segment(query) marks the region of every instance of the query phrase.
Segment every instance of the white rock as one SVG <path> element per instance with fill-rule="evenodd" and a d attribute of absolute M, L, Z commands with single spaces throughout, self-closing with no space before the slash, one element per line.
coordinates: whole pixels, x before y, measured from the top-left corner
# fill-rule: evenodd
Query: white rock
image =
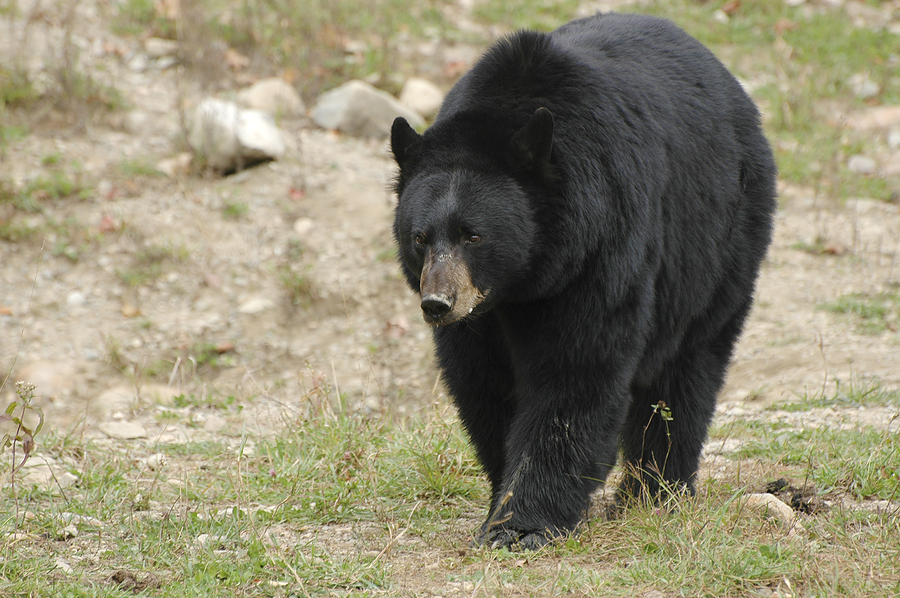
<path fill-rule="evenodd" d="M 193 158 L 192 153 L 186 152 L 182 152 L 175 156 L 161 160 L 156 164 L 155 169 L 167 176 L 173 178 L 181 174 L 188 174 Z"/>
<path fill-rule="evenodd" d="M 793 509 L 775 496 L 767 493 L 749 494 L 744 504 L 746 508 L 750 509 L 764 517 L 774 519 L 778 521 L 786 528 L 790 528 L 794 520 L 795 516 Z"/>
<path fill-rule="evenodd" d="M 241 303 L 238 307 L 238 311 L 239 313 L 251 315 L 260 313 L 274 307 L 275 303 L 270 299 L 263 297 L 250 297 Z"/>
<path fill-rule="evenodd" d="M 155 453 L 146 458 L 144 463 L 149 470 L 157 471 L 165 467 L 168 463 L 167 459 L 165 455 L 160 453 Z"/>
<path fill-rule="evenodd" d="M 850 77 L 849 84 L 855 95 L 859 98 L 865 100 L 876 96 L 880 93 L 881 89 L 879 84 L 873 81 L 865 73 L 860 73 Z"/>
<path fill-rule="evenodd" d="M 388 135 L 394 119 L 398 116 L 402 116 L 414 127 L 424 127 L 424 119 L 417 113 L 386 92 L 377 89 L 364 81 L 352 80 L 321 95 L 311 112 L 312 119 L 319 126 L 326 129 L 334 129 L 356 136 L 383 137 Z"/>
<path fill-rule="evenodd" d="M 143 425 L 139 423 L 126 421 L 116 421 L 112 422 L 105 422 L 98 425 L 99 430 L 108 436 L 112 438 L 123 440 L 127 440 L 143 438 L 147 438 L 147 432 Z"/>
<path fill-rule="evenodd" d="M 76 290 L 68 292 L 66 300 L 67 306 L 71 308 L 84 306 L 86 299 L 84 293 Z"/>
<path fill-rule="evenodd" d="M 399 96 L 399 100 L 426 118 L 433 118 L 438 112 L 443 100 L 443 93 L 439 87 L 427 80 L 413 77 L 407 80 L 404 85 Z"/>
<path fill-rule="evenodd" d="M 293 225 L 293 229 L 294 233 L 301 237 L 305 236 L 309 232 L 313 229 L 315 225 L 313 220 L 309 218 L 304 217 L 296 220 Z"/>
<path fill-rule="evenodd" d="M 888 146 L 892 149 L 896 149 L 900 148 L 900 128 L 894 128 L 889 131 L 887 135 L 887 140 Z"/>
<path fill-rule="evenodd" d="M 175 55 L 178 51 L 179 45 L 177 41 L 155 37 L 149 37 L 144 42 L 144 47 L 145 51 L 150 58 L 157 59 L 162 57 Z"/>
<path fill-rule="evenodd" d="M 206 159 L 206 163 L 212 168 L 224 171 L 230 171 L 268 159 L 277 159 L 283 157 L 285 146 L 281 132 L 267 113 L 257 110 L 241 109 L 234 103 L 207 97 L 190 114 L 188 129 L 188 142 L 195 153 Z"/>
<path fill-rule="evenodd" d="M 280 78 L 266 78 L 258 81 L 249 87 L 240 91 L 236 98 L 238 103 L 247 108 L 260 110 L 275 116 L 282 115 L 292 117 L 300 116 L 305 111 L 305 107 L 300 96 L 292 85 Z"/>
<path fill-rule="evenodd" d="M 847 123 L 851 128 L 859 130 L 866 130 L 887 128 L 900 125 L 900 105 L 891 105 L 887 106 L 880 106 L 867 109 L 851 116 L 847 119 Z"/>
<path fill-rule="evenodd" d="M 877 167 L 875 160 L 867 156 L 861 155 L 853 155 L 848 161 L 848 167 L 850 171 L 856 174 L 870 174 L 874 173 Z"/>
<path fill-rule="evenodd" d="M 56 568 L 61 571 L 65 574 L 70 575 L 74 573 L 74 570 L 68 561 L 67 561 L 61 557 L 58 557 L 55 562 Z"/>

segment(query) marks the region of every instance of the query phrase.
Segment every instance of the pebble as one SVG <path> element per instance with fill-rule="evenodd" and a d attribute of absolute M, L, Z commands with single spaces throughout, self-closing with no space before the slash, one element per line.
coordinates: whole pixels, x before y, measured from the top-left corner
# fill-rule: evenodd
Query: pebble
<path fill-rule="evenodd" d="M 179 45 L 177 41 L 156 37 L 149 37 L 144 42 L 144 50 L 150 58 L 156 59 L 177 54 L 179 49 Z"/>
<path fill-rule="evenodd" d="M 270 299 L 263 297 L 250 297 L 241 303 L 238 307 L 238 312 L 243 314 L 252 315 L 257 314 L 275 307 L 275 303 Z"/>
<path fill-rule="evenodd" d="M 856 174 L 870 174 L 874 173 L 877 167 L 875 160 L 867 156 L 861 155 L 853 155 L 848 161 L 848 167 L 850 171 Z"/>
<path fill-rule="evenodd" d="M 887 137 L 887 142 L 890 149 L 900 149 L 900 128 L 893 128 L 888 132 Z"/>
<path fill-rule="evenodd" d="M 76 290 L 72 290 L 67 295 L 66 302 L 68 307 L 72 308 L 79 307 L 83 306 L 86 302 L 86 296 L 81 292 Z"/>
<path fill-rule="evenodd" d="M 749 494 L 744 503 L 745 507 L 765 517 L 779 521 L 785 529 L 789 529 L 793 523 L 795 518 L 794 511 L 785 503 L 772 494 L 765 493 Z"/>
<path fill-rule="evenodd" d="M 123 440 L 131 440 L 147 437 L 147 432 L 144 426 L 139 423 L 127 421 L 115 421 L 111 422 L 105 422 L 98 425 L 99 430 L 111 438 Z"/>
<path fill-rule="evenodd" d="M 168 463 L 167 457 L 163 454 L 159 453 L 154 453 L 145 459 L 144 463 L 149 470 L 158 471 L 167 465 Z"/>
<path fill-rule="evenodd" d="M 293 229 L 294 233 L 301 237 L 303 237 L 314 228 L 315 225 L 313 220 L 309 218 L 304 217 L 296 220 L 293 225 Z"/>
<path fill-rule="evenodd" d="M 858 98 L 864 100 L 872 98 L 878 95 L 881 91 L 880 85 L 870 79 L 866 74 L 861 73 L 855 75 L 850 78 L 849 83 L 850 87 Z"/>

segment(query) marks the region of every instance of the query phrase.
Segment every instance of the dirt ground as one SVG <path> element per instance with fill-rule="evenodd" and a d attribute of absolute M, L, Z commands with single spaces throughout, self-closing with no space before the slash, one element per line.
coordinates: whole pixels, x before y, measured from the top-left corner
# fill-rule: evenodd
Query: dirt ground
<path fill-rule="evenodd" d="M 164 433 L 152 408 L 181 394 L 209 404 L 234 400 L 246 405 L 242 415 L 210 413 L 201 429 L 206 434 L 232 433 L 249 424 L 277 428 L 283 414 L 303 409 L 305 389 L 324 380 L 344 394 L 349 408 L 403 416 L 445 400 L 433 360 L 429 332 L 395 262 L 390 228 L 395 200 L 388 187 L 394 170 L 382 139 L 359 140 L 316 128 L 306 119 L 280 121 L 289 145 L 285 158 L 226 177 L 181 174 L 171 177 L 135 172 L 127 163 L 154 164 L 179 152 L 181 108 L 201 100 L 202 92 L 180 68 L 132 70 L 126 57 L 139 50 L 139 41 L 117 37 L 101 27 L 81 35 L 86 57 L 121 91 L 129 111 L 70 124 L 64 115 L 50 114 L 5 151 L 0 173 L 18 186 L 59 169 L 84 182 L 85 197 L 42 201 L 42 212 L 0 214 L 0 218 L 40 230 L 32 239 L 0 242 L 0 382 L 11 371 L 0 398 L 11 400 L 15 379 L 34 381 L 49 428 L 99 437 L 106 422 L 140 423 L 149 439 Z M 810 188 L 782 184 L 774 243 L 763 266 L 755 306 L 736 353 L 719 409 L 721 418 L 741 417 L 808 393 L 833 392 L 836 385 L 877 378 L 887 388 L 900 388 L 900 334 L 895 309 L 876 328 L 862 326 L 860 318 L 824 308 L 846 297 L 897 297 L 900 280 L 900 205 L 861 198 L 842 205 Z M 884 408 L 854 409 L 853 420 L 886 426 L 890 415 Z M 810 412 L 810 419 L 836 417 L 831 413 Z M 49 41 L 57 33 L 49 26 L 43 30 Z"/>

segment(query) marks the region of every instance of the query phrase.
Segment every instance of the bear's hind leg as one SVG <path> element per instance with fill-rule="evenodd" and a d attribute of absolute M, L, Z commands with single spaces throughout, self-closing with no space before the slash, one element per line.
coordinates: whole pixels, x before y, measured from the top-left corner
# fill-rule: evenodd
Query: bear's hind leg
<path fill-rule="evenodd" d="M 695 493 L 695 480 L 708 428 L 714 414 L 717 395 L 722 386 L 733 349 L 750 306 L 749 301 L 713 336 L 698 341 L 697 335 L 688 333 L 678 354 L 666 364 L 653 382 L 646 386 L 632 385 L 633 400 L 622 433 L 621 441 L 623 452 L 624 478 L 617 495 L 619 503 L 635 500 L 652 502 L 683 491 Z"/>

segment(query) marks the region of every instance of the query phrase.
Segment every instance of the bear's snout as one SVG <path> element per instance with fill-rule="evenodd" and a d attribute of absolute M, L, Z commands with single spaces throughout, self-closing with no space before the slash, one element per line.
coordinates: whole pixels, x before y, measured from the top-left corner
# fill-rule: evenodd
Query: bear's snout
<path fill-rule="evenodd" d="M 477 305 L 482 302 L 486 294 L 474 286 L 468 265 L 457 250 L 435 251 L 429 248 L 421 274 L 420 283 L 421 306 L 426 323 L 434 325 L 448 324 L 462 319 L 471 314 Z"/>

